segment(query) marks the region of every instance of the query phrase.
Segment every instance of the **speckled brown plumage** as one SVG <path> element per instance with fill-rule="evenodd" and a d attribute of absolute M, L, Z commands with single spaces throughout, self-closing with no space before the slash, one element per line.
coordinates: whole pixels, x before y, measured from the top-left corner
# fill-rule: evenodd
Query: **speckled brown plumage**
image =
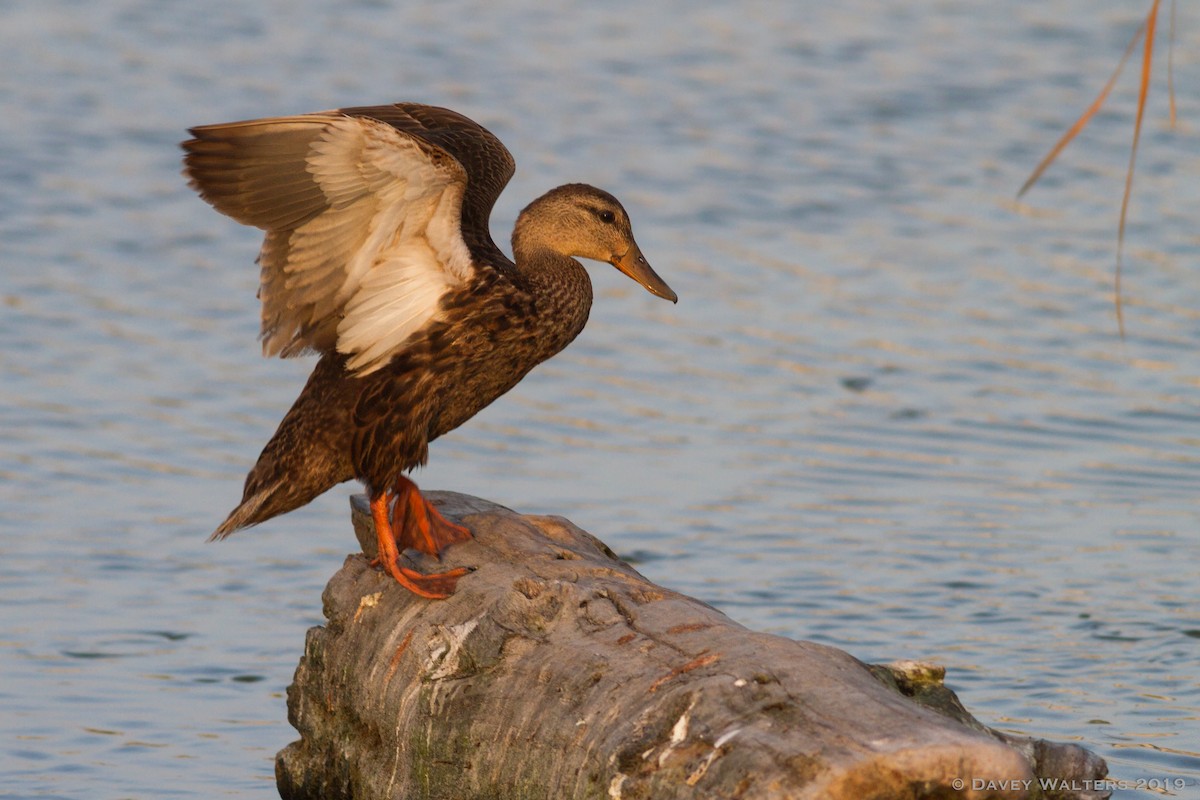
<path fill-rule="evenodd" d="M 430 441 L 462 424 L 575 338 L 586 323 L 593 295 L 588 274 L 573 256 L 609 261 L 654 293 L 674 301 L 675 295 L 640 256 L 624 209 L 610 194 L 580 183 L 554 188 L 521 211 L 513 236 L 514 261 L 496 247 L 487 229 L 491 209 L 514 170 L 513 158 L 494 136 L 467 118 L 448 110 L 411 103 L 193 128 L 196 138 L 185 143 L 185 173 L 199 193 L 220 211 L 266 231 L 262 259 L 263 338 L 268 351 L 288 355 L 315 349 L 322 355 L 309 380 L 246 479 L 243 500 L 213 535 L 218 538 L 304 505 L 338 483 L 357 477 L 366 485 L 379 521 L 390 492 L 413 497 L 414 508 L 392 517 L 393 542 L 435 552 L 467 531 L 426 513 L 419 495 L 402 474 L 426 461 Z M 409 588 L 432 598 L 449 592 L 457 575 L 438 583 L 402 567 L 399 575 L 385 559 L 384 567 Z M 372 296 L 372 270 L 393 269 L 395 279 L 378 284 L 387 297 Z M 379 355 L 373 335 L 405 337 Z M 400 195 L 418 197 L 411 212 L 393 199 Z M 454 260 L 463 243 L 470 263 Z"/>

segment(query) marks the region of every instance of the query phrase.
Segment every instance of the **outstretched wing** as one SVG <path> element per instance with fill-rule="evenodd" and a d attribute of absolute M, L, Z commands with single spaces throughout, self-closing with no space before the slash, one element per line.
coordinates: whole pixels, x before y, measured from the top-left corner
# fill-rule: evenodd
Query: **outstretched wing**
<path fill-rule="evenodd" d="M 373 117 L 368 109 L 347 110 L 198 127 L 190 131 L 196 138 L 185 142 L 185 172 L 194 188 L 221 213 L 266 232 L 260 256 L 263 346 L 265 354 L 289 356 L 311 350 L 347 353 L 349 369 L 364 375 L 383 366 L 408 337 L 439 317 L 442 296 L 472 279 L 478 268 L 463 231 L 464 197 L 468 192 L 468 173 L 463 164 L 434 138 Z M 497 140 L 474 123 L 454 115 L 458 138 L 482 135 L 487 147 L 498 146 L 511 167 L 511 157 Z M 482 224 L 486 239 L 487 215 L 507 176 L 495 187 L 472 187 L 468 206 L 473 217 L 478 212 L 480 190 L 488 196 Z M 387 105 L 378 111 L 402 109 Z"/>

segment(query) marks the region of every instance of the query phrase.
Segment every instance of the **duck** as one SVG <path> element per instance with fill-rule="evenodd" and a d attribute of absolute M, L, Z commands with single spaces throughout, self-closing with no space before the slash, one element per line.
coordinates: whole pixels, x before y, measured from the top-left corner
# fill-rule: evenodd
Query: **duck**
<path fill-rule="evenodd" d="M 447 547 L 473 538 L 469 528 L 445 518 L 406 474 L 427 462 L 430 443 L 466 422 L 575 339 L 586 325 L 593 298 L 592 281 L 579 259 L 608 263 L 656 296 L 677 303 L 677 295 L 647 262 L 634 238 L 629 215 L 613 194 L 581 182 L 556 186 L 524 207 L 514 224 L 511 259 L 494 243 L 488 227 L 493 206 L 515 171 L 515 159 L 498 138 L 476 122 L 448 108 L 404 102 L 192 127 L 182 146 L 185 179 L 217 212 L 265 232 L 258 258 L 262 353 L 269 357 L 319 356 L 308 380 L 245 479 L 242 500 L 209 537 L 214 541 L 304 506 L 339 483 L 357 479 L 365 486 L 378 545 L 374 565 L 416 596 L 438 600 L 452 594 L 467 568 L 422 573 L 400 561 L 408 548 L 440 559 Z"/>

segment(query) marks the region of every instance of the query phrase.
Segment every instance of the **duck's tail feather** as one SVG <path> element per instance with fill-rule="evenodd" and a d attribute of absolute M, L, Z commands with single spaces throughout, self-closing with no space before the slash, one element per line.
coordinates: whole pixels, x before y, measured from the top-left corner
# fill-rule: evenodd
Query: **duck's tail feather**
<path fill-rule="evenodd" d="M 213 532 L 208 541 L 223 540 L 236 531 L 255 525 L 281 512 L 264 510 L 264 507 L 275 493 L 278 484 L 274 484 L 259 489 L 252 494 L 247 494 L 239 505 L 231 512 L 223 523 Z"/>

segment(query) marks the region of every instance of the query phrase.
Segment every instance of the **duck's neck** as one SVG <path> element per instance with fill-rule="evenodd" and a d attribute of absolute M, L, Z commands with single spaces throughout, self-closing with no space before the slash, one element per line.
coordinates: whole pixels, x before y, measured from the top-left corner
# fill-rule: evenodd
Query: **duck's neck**
<path fill-rule="evenodd" d="M 520 247 L 514 238 L 514 258 L 518 280 L 533 295 L 536 306 L 536 313 L 541 323 L 539 337 L 547 351 L 546 358 L 562 349 L 581 332 L 588 318 L 593 298 L 592 285 L 586 269 L 577 261 L 546 247 Z"/>

